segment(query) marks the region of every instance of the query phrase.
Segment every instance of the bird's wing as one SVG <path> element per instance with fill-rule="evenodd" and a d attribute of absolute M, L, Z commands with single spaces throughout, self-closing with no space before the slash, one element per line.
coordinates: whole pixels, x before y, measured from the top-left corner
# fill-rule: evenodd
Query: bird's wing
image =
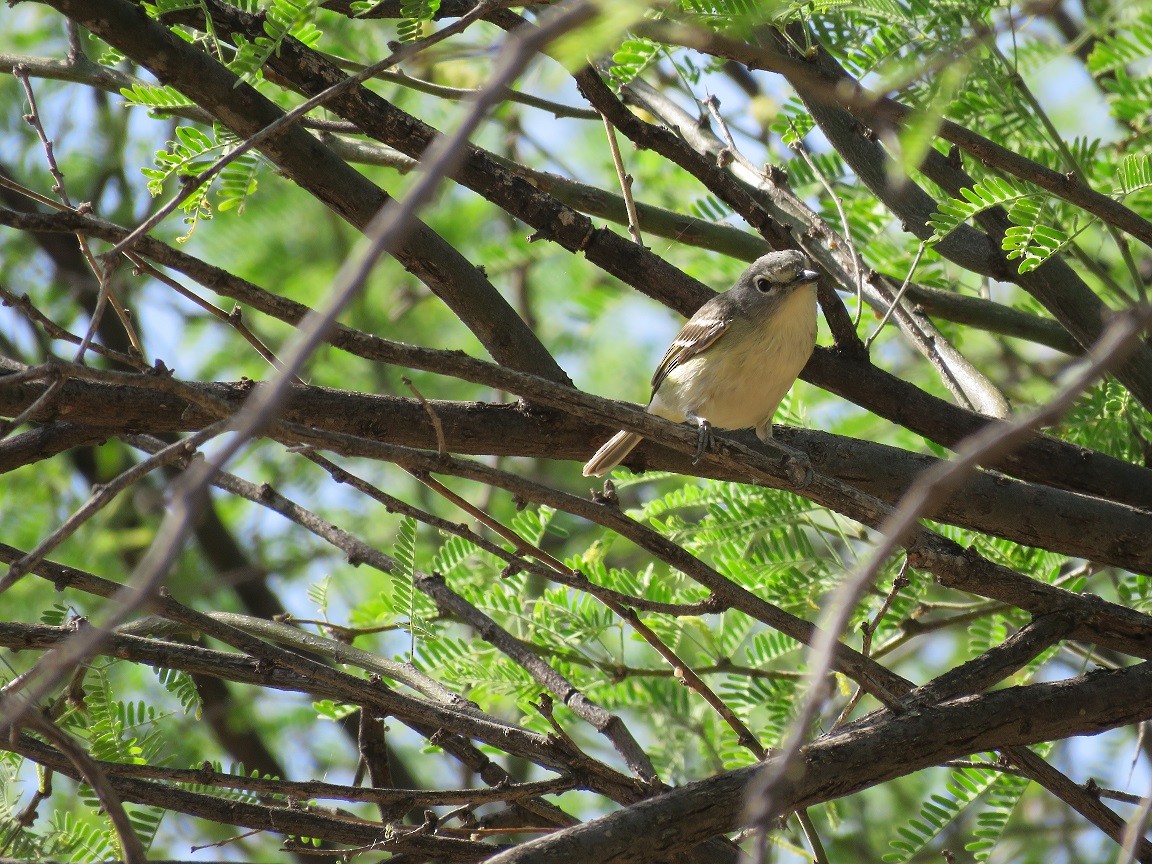
<path fill-rule="evenodd" d="M 732 321 L 732 317 L 715 314 L 706 314 L 708 310 L 701 309 L 682 329 L 667 349 L 652 378 L 652 394 L 654 395 L 668 375 L 676 368 L 707 349 L 727 330 Z"/>

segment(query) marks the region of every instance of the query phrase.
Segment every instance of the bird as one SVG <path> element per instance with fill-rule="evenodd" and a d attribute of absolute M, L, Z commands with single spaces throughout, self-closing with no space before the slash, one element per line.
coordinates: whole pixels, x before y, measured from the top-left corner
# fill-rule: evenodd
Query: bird
<path fill-rule="evenodd" d="M 772 417 L 814 350 L 817 331 L 816 284 L 820 275 L 811 269 L 804 253 L 794 250 L 770 252 L 751 263 L 729 290 L 710 299 L 685 324 L 666 351 L 651 380 L 651 398 L 646 412 L 676 422 L 695 422 L 699 434 L 696 462 L 708 445 L 712 427 L 733 430 L 753 427 L 759 440 L 766 443 L 772 436 Z M 639 434 L 623 429 L 607 441 L 583 466 L 583 477 L 602 476 L 621 463 L 643 438 Z"/>

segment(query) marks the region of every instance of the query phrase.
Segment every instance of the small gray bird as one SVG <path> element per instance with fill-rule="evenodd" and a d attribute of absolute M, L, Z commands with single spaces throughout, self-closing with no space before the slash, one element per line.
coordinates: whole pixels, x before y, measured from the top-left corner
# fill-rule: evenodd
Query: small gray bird
<path fill-rule="evenodd" d="M 707 442 L 710 427 L 737 429 L 753 427 L 761 442 L 772 436 L 771 418 L 814 350 L 817 329 L 816 284 L 819 274 L 806 268 L 808 261 L 803 253 L 791 250 L 770 253 L 754 261 L 730 289 L 706 302 L 684 326 L 669 347 L 653 375 L 648 413 L 676 422 L 693 421 L 701 431 L 697 457 Z M 643 436 L 622 430 L 607 441 L 583 467 L 583 476 L 601 476 L 616 466 L 637 446 Z"/>

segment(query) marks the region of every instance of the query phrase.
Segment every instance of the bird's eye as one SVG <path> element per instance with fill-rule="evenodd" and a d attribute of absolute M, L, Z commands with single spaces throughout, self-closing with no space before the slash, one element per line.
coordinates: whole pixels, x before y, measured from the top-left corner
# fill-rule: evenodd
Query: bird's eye
<path fill-rule="evenodd" d="M 754 281 L 755 286 L 761 293 L 768 293 L 773 289 L 774 285 L 767 277 L 761 276 L 757 276 Z"/>

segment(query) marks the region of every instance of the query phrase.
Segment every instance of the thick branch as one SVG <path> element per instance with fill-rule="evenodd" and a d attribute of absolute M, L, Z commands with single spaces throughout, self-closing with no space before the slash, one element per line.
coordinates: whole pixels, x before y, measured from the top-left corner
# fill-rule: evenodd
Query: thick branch
<path fill-rule="evenodd" d="M 854 114 L 830 102 L 828 81 L 851 84 L 851 79 L 828 53 L 821 51 L 811 65 L 820 78 L 784 73 L 827 138 L 855 173 L 904 224 L 906 230 L 923 240 L 933 233 L 928 221 L 939 204 L 902 171 Z M 1001 249 L 1003 234 L 1010 225 L 1002 208 L 991 208 L 975 217 L 988 232 L 984 234 L 964 225 L 935 247 L 943 256 L 972 271 L 1020 285 L 1047 308 L 1086 349 L 1102 335 L 1109 309 L 1059 256 L 1053 256 L 1033 271 L 1020 275 Z M 1115 371 L 1116 376 L 1146 408 L 1152 409 L 1152 348 L 1143 345 Z M 955 195 L 975 182 L 931 147 L 922 170 L 935 182 Z M 788 47 L 779 40 L 773 50 L 787 57 Z M 969 249 L 968 239 L 980 238 L 980 244 Z"/>
<path fill-rule="evenodd" d="M 1095 673 L 1066 681 L 1006 689 L 985 695 L 966 697 L 874 723 L 854 724 L 816 740 L 802 754 L 801 769 L 777 787 L 771 810 L 776 816 L 843 796 L 949 760 L 980 752 L 1102 732 L 1152 718 L 1152 670 L 1147 663 L 1121 670 Z M 764 767 L 757 765 L 691 784 L 613 814 L 525 844 L 494 857 L 489 864 L 580 864 L 592 860 L 613 864 L 639 864 L 681 852 L 713 836 L 741 827 L 744 791 Z M 1146 843 L 1141 848 L 1141 860 L 1146 860 L 1150 852 Z"/>
<path fill-rule="evenodd" d="M 1152 551 L 1145 539 L 1152 534 L 1152 514 L 1142 509 L 979 472 L 929 516 L 936 520 L 1138 572 L 1152 572 Z M 517 406 L 433 401 L 430 406 L 440 421 L 446 445 L 451 452 L 581 460 L 604 427 L 591 427 L 579 414 L 527 411 Z M 86 439 L 142 431 L 157 434 L 194 431 L 211 422 L 211 416 L 193 403 L 153 389 L 70 380 L 52 408 L 33 419 L 48 423 L 58 416 L 82 424 Z M 426 410 L 417 400 L 351 393 L 316 387 L 296 387 L 282 417 L 286 420 L 322 431 L 341 433 L 360 439 L 434 450 L 439 442 Z M 917 476 L 940 460 L 887 446 L 810 430 L 781 429 L 776 432 L 783 442 L 806 451 L 816 470 L 894 505 Z M 747 474 L 716 465 L 693 465 L 688 455 L 648 441 L 629 464 L 741 482 L 749 480 Z M 16 414 L 43 393 L 43 384 L 0 387 L 0 415 Z M 245 384 L 184 384 L 237 410 L 252 390 Z M 0 443 L 0 470 L 9 470 L 40 455 L 39 447 L 24 447 L 24 437 Z M 771 457 L 777 454 L 747 433 L 736 433 L 734 439 Z M 1152 482 L 1145 480 L 1144 493 L 1152 491 Z"/>
<path fill-rule="evenodd" d="M 49 5 L 85 27 L 153 73 L 162 84 L 175 87 L 241 137 L 249 137 L 280 118 L 285 112 L 211 57 L 146 16 L 140 8 L 124 0 L 103 0 L 99 4 L 77 0 L 44 0 Z M 450 244 L 420 221 L 413 221 L 413 229 L 393 254 L 450 306 L 498 362 L 560 381 L 568 379 L 533 333 L 486 278 Z M 389 199 L 385 193 L 336 156 L 298 124 L 273 136 L 259 149 L 287 176 L 353 225 L 362 230 Z"/>
<path fill-rule="evenodd" d="M 283 836 L 316 837 L 332 842 L 373 848 L 398 853 L 411 853 L 422 859 L 467 862 L 477 862 L 488 858 L 493 847 L 484 843 L 437 836 L 411 828 L 398 830 L 389 825 L 374 823 L 333 812 L 316 812 L 290 804 L 279 808 L 185 790 L 173 785 L 119 776 L 111 772 L 108 783 L 125 800 L 199 817 L 223 825 L 231 825 L 275 833 Z M 14 738 L 5 733 L 0 749 L 11 751 L 74 779 L 80 779 L 79 774 L 62 754 L 24 734 Z"/>
<path fill-rule="evenodd" d="M 948 448 L 988 423 L 988 419 L 932 395 L 872 365 L 868 360 L 819 347 L 802 374 L 806 379 Z M 987 465 L 1019 478 L 1152 510 L 1152 476 L 1148 471 L 1112 457 L 1037 434 L 1019 450 Z M 214 291 L 290 324 L 298 324 L 309 311 L 309 307 L 266 291 L 256 285 L 147 236 L 140 241 L 140 251 L 156 262 L 178 269 Z M 339 324 L 328 337 L 329 343 L 362 358 L 456 375 L 457 368 L 428 362 L 431 356 L 448 357 L 441 352 L 412 349 L 398 356 L 394 343 Z M 0 209 L 0 223 L 29 230 L 83 232 L 115 243 L 124 238 L 126 229 L 77 214 L 32 215 Z M 587 438 L 584 451 L 573 458 L 584 458 L 594 447 L 592 438 Z M 490 379 L 480 383 L 504 389 L 507 382 Z M 464 444 L 456 452 L 506 452 L 471 450 Z M 701 289 L 700 303 L 707 299 L 707 292 Z M 680 310 L 690 314 L 696 307 Z"/>

